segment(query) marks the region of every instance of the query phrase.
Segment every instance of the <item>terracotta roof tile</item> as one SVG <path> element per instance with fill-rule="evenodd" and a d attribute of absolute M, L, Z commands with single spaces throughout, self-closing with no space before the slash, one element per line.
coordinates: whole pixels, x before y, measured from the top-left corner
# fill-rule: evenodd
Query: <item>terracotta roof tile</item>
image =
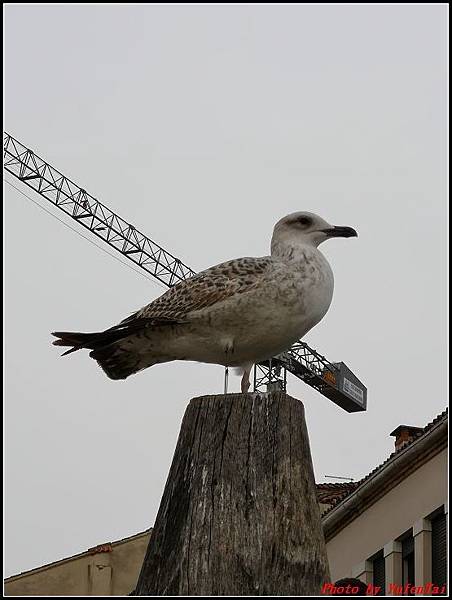
<path fill-rule="evenodd" d="M 324 483 L 316 484 L 317 497 L 320 504 L 330 504 L 330 505 L 338 500 L 343 498 L 356 488 L 359 482 L 347 482 L 345 483 Z"/>
<path fill-rule="evenodd" d="M 108 552 L 112 552 L 113 550 L 112 544 L 110 542 L 108 543 L 104 543 L 88 549 L 89 554 L 93 555 L 94 554 Z"/>

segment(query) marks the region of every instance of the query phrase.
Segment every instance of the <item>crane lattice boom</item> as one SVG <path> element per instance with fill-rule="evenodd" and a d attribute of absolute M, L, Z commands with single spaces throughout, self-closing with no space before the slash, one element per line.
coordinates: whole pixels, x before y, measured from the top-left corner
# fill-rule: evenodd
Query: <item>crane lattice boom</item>
<path fill-rule="evenodd" d="M 4 169 L 33 189 L 79 223 L 150 274 L 169 287 L 180 281 L 192 276 L 196 273 L 177 258 L 142 233 L 49 164 L 10 135 L 5 134 L 4 145 L 5 160 Z"/>

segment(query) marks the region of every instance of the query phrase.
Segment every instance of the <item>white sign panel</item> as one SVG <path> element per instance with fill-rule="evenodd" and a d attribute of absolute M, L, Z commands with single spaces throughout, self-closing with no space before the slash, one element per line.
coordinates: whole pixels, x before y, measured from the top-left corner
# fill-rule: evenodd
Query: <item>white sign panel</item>
<path fill-rule="evenodd" d="M 343 383 L 343 387 L 344 391 L 357 401 L 359 404 L 363 405 L 364 401 L 364 394 L 363 390 L 346 378 L 344 376 Z"/>

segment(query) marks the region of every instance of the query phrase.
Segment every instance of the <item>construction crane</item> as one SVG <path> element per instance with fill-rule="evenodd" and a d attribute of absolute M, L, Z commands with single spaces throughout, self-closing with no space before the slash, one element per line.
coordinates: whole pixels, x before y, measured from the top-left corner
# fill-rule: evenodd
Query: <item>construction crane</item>
<path fill-rule="evenodd" d="M 168 287 L 194 275 L 195 271 L 119 216 L 8 133 L 4 133 L 4 169 L 117 251 Z M 254 391 L 286 389 L 288 371 L 348 412 L 365 411 L 367 406 L 367 389 L 343 362 L 333 363 L 303 342 L 299 340 L 288 351 L 256 365 L 254 372 Z"/>

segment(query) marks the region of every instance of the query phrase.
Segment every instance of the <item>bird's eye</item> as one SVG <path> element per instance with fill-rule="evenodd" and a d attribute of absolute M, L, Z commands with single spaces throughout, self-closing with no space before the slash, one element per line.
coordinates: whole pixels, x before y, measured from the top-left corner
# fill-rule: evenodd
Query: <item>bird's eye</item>
<path fill-rule="evenodd" d="M 307 226 L 311 224 L 311 221 L 309 217 L 300 217 L 298 220 L 299 223 L 304 226 Z"/>

